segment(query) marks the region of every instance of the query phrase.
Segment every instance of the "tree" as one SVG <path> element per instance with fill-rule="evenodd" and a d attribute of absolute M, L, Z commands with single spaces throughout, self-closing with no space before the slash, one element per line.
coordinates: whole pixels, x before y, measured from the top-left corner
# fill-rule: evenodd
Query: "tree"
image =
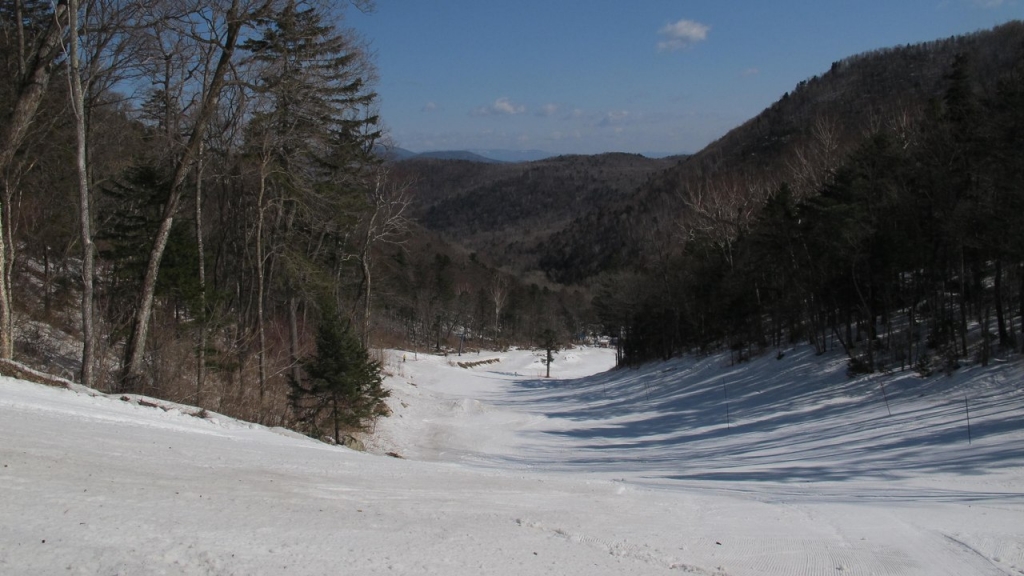
<path fill-rule="evenodd" d="M 555 330 L 551 328 L 545 328 L 541 334 L 541 344 L 546 352 L 545 365 L 546 363 L 546 378 L 550 378 L 551 365 L 553 362 L 553 352 L 558 351 L 559 347 L 557 334 Z"/>
<path fill-rule="evenodd" d="M 362 335 L 362 342 L 365 347 L 369 346 L 372 285 L 372 251 L 376 244 L 387 244 L 400 243 L 410 224 L 404 213 L 411 203 L 408 184 L 395 177 L 387 167 L 380 166 L 377 170 L 373 186 L 369 188 L 368 197 L 369 210 L 364 218 L 362 240 L 357 248 L 356 257 L 359 261 L 361 273 L 360 294 L 364 300 Z"/>
<path fill-rule="evenodd" d="M 87 139 L 85 112 L 85 98 L 82 84 L 79 29 L 79 0 L 70 0 L 69 7 L 70 23 L 69 75 L 71 106 L 75 120 L 76 148 L 76 167 L 78 175 L 80 230 L 83 256 L 82 261 L 82 277 L 83 287 L 81 299 L 82 328 L 83 344 L 81 375 L 81 383 L 88 387 L 93 387 L 94 349 L 95 342 L 93 313 L 95 252 L 92 235 L 89 182 L 87 167 L 86 147 Z"/>
<path fill-rule="evenodd" d="M 68 7 L 66 0 L 62 0 L 53 5 L 52 13 L 47 14 L 42 7 L 43 2 L 16 2 L 15 13 L 18 40 L 18 73 L 14 80 L 15 86 L 12 105 L 0 121 L 0 177 L 3 181 L 3 194 L 5 201 L 0 208 L 0 359 L 11 359 L 13 355 L 13 308 L 11 298 L 11 268 L 13 260 L 11 201 L 15 177 L 12 173 L 12 163 L 31 126 L 48 87 L 60 51 L 67 19 Z M 46 16 L 47 23 L 31 41 L 25 34 L 24 18 L 30 15 Z"/>
<path fill-rule="evenodd" d="M 326 430 L 333 431 L 333 440 L 339 443 L 342 430 L 362 428 L 368 419 L 388 413 L 383 401 L 390 393 L 383 388 L 379 362 L 371 359 L 367 351 L 352 332 L 350 324 L 341 318 L 329 300 L 325 298 L 316 333 L 316 354 L 303 360 L 300 365 L 304 376 L 297 379 L 289 376 L 291 391 L 289 398 L 296 418 L 311 436 L 318 437 Z"/>
<path fill-rule="evenodd" d="M 371 150 L 379 133 L 376 128 L 378 117 L 370 112 L 377 95 L 367 89 L 372 76 L 370 64 L 353 36 L 344 34 L 327 21 L 323 8 L 306 0 L 287 0 L 280 9 L 258 20 L 259 36 L 245 42 L 242 47 L 252 54 L 260 69 L 255 92 L 260 101 L 251 138 L 258 143 L 261 199 L 264 191 L 277 193 L 266 202 L 277 210 L 277 234 L 281 247 L 270 253 L 286 256 L 284 286 L 289 326 L 292 378 L 296 380 L 300 352 L 298 318 L 301 284 L 309 284 L 309 275 L 325 276 L 324 269 L 344 258 L 331 253 L 342 246 L 361 210 L 359 194 L 366 185 L 366 169 L 376 162 Z"/>
<path fill-rule="evenodd" d="M 257 8 L 255 13 L 248 12 L 248 7 L 243 5 L 243 0 L 232 0 L 219 15 L 219 21 L 209 22 L 206 30 L 210 37 L 204 41 L 218 45 L 219 54 L 214 69 L 204 77 L 204 84 L 190 132 L 182 152 L 174 159 L 168 194 L 159 228 L 152 242 L 145 274 L 125 351 L 125 359 L 122 367 L 121 386 L 122 390 L 132 390 L 140 387 L 144 378 L 144 367 L 146 344 L 160 266 L 184 190 L 187 178 L 199 153 L 209 122 L 215 113 L 232 64 L 243 26 L 266 9 L 266 5 Z"/>
<path fill-rule="evenodd" d="M 489 293 L 494 305 L 494 334 L 495 344 L 497 345 L 499 334 L 500 316 L 508 298 L 509 292 L 509 285 L 508 278 L 499 272 L 494 272 L 491 283 L 489 287 Z"/>

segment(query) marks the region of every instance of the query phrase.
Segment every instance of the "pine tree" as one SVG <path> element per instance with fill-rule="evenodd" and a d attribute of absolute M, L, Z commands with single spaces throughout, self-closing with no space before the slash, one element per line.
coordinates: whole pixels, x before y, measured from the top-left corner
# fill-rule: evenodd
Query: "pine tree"
<path fill-rule="evenodd" d="M 334 440 L 339 441 L 342 430 L 363 428 L 368 420 L 389 413 L 383 401 L 390 393 L 383 388 L 380 363 L 371 358 L 351 329 L 350 324 L 340 318 L 333 306 L 326 304 L 322 306 L 322 317 L 317 328 L 316 339 L 316 354 L 300 362 L 304 376 L 297 380 L 290 376 L 290 402 L 297 419 L 311 436 L 318 437 L 325 431 L 333 431 Z"/>
<path fill-rule="evenodd" d="M 256 91 L 260 104 L 252 122 L 249 138 L 261 165 L 260 202 L 276 206 L 276 229 L 267 235 L 279 243 L 267 252 L 284 256 L 283 290 L 288 316 L 291 361 L 297 367 L 300 351 L 298 321 L 302 292 L 314 283 L 333 284 L 339 252 L 362 209 L 362 192 L 366 184 L 367 168 L 374 164 L 373 143 L 379 135 L 376 115 L 369 113 L 377 96 L 367 88 L 371 71 L 366 56 L 349 35 L 341 33 L 320 8 L 305 0 L 288 0 L 280 10 L 257 23 L 261 34 L 243 45 L 262 66 Z M 300 379 L 297 370 L 292 370 L 291 379 Z M 264 205 L 256 207 L 263 219 Z M 262 231 L 264 222 L 256 223 Z"/>

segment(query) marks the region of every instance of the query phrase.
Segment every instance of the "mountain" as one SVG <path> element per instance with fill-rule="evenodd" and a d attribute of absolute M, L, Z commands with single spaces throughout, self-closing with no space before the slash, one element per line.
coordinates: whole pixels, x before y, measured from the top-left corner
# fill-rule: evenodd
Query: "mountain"
<path fill-rule="evenodd" d="M 423 225 L 483 255 L 496 264 L 521 273 L 539 269 L 550 237 L 572 225 L 573 221 L 609 205 L 628 200 L 651 176 L 665 169 L 678 160 L 648 158 L 633 154 L 612 153 L 591 156 L 571 155 L 524 163 L 484 163 L 476 161 L 429 158 L 420 155 L 398 163 L 400 168 L 415 185 L 413 217 Z"/>
<path fill-rule="evenodd" d="M 549 158 L 556 155 L 545 151 L 539 150 L 476 149 L 470 150 L 436 150 L 417 153 L 400 148 L 391 148 L 384 155 L 390 160 L 395 161 L 406 160 L 414 158 L 428 159 L 461 160 L 475 162 L 492 163 L 497 162 L 514 163 L 535 161 Z"/>
<path fill-rule="evenodd" d="M 672 244 L 681 229 L 715 225 L 735 235 L 783 181 L 789 184 L 798 198 L 817 193 L 825 173 L 836 167 L 867 134 L 882 127 L 892 130 L 908 132 L 944 93 L 953 62 L 961 53 L 968 58 L 972 83 L 979 94 L 994 93 L 998 76 L 1012 68 L 1024 45 L 1024 22 L 1014 21 L 991 30 L 919 44 L 880 49 L 835 62 L 827 72 L 803 81 L 758 115 L 734 129 L 700 151 L 655 175 L 627 201 L 607 204 L 576 219 L 568 227 L 553 234 L 541 263 L 548 276 L 560 282 L 576 282 L 624 264 L 641 265 L 657 257 L 653 244 Z"/>
<path fill-rule="evenodd" d="M 524 150 L 490 149 L 475 149 L 470 151 L 484 157 L 504 162 L 527 162 L 541 160 L 555 156 L 556 154 L 536 149 Z"/>
<path fill-rule="evenodd" d="M 471 162 L 488 163 L 495 163 L 501 161 L 495 159 L 483 156 L 474 152 L 462 150 L 450 150 L 448 151 L 432 151 L 420 153 L 405 159 L 425 159 L 448 160 L 458 160 Z"/>
<path fill-rule="evenodd" d="M 657 159 L 636 155 L 561 156 L 517 165 L 423 164 L 409 170 L 418 176 L 416 215 L 425 226 L 455 240 L 486 257 L 523 273 L 537 269 L 559 283 L 580 283 L 608 271 L 646 263 L 656 255 L 655 245 L 671 246 L 682 229 L 695 226 L 694 214 L 724 210 L 732 215 L 715 225 L 739 231 L 744 222 L 729 222 L 739 214 L 749 219 L 781 182 L 788 182 L 799 198 L 815 193 L 823 175 L 842 160 L 866 134 L 882 125 L 907 130 L 947 88 L 949 71 L 957 54 L 969 54 L 973 79 L 979 92 L 993 92 L 996 78 L 1010 68 L 1024 41 L 1024 22 L 1011 22 L 991 30 L 919 44 L 880 49 L 834 62 L 828 71 L 801 82 L 768 108 L 695 154 Z"/>
<path fill-rule="evenodd" d="M 379 144 L 375 146 L 375 153 L 382 158 L 389 161 L 398 161 L 410 158 L 416 156 L 416 153 L 403 148 L 383 145 Z"/>
<path fill-rule="evenodd" d="M 376 145 L 376 151 L 378 155 L 388 161 L 395 162 L 417 158 L 422 159 L 433 159 L 460 160 L 485 163 L 506 162 L 517 162 L 538 159 L 536 154 L 530 151 L 519 152 L 513 151 L 499 151 L 440 150 L 421 152 L 415 152 L 399 147 L 393 147 L 381 145 Z M 547 153 L 535 151 L 542 155 Z M 492 151 L 496 154 L 488 154 Z"/>

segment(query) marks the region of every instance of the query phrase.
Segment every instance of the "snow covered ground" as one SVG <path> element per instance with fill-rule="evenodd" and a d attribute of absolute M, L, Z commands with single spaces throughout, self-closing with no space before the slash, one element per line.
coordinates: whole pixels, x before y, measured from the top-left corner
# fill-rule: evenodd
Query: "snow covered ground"
<path fill-rule="evenodd" d="M 394 352 L 390 369 L 394 415 L 379 422 L 365 454 L 214 415 L 194 417 L 187 408 L 163 404 L 164 408 L 0 378 L 0 574 L 498 574 L 949 575 L 1024 575 L 1024 371 L 1018 363 L 964 369 L 952 377 L 919 378 L 911 373 L 848 379 L 840 357 L 815 357 L 805 348 L 731 367 L 726 355 L 605 372 L 614 362 L 608 350 L 582 349 L 559 353 L 548 381 L 539 355 L 524 350 L 449 358 Z M 465 369 L 454 363 L 499 360 Z"/>

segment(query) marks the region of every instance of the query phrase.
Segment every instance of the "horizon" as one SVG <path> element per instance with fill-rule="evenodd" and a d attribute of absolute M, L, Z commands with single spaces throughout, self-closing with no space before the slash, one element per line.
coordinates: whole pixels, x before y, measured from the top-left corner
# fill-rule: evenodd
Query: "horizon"
<path fill-rule="evenodd" d="M 705 1 L 682 7 L 668 0 L 654 0 L 635 6 L 602 1 L 542 3 L 537 0 L 493 4 L 454 0 L 439 0 L 426 4 L 380 3 L 372 13 L 348 12 L 345 24 L 361 34 L 375 56 L 379 77 L 380 113 L 387 135 L 397 147 L 422 152 L 472 150 L 544 151 L 552 155 L 621 153 L 693 154 L 764 110 L 800 82 L 828 71 L 832 63 L 867 51 L 973 33 L 1024 18 L 1023 0 L 910 0 L 898 3 L 869 0 L 853 6 L 800 1 L 770 7 L 751 2 L 735 7 Z"/>
<path fill-rule="evenodd" d="M 491 149 L 439 149 L 413 150 L 400 145 L 385 145 L 388 150 L 402 150 L 416 156 L 423 155 L 453 153 L 451 154 L 466 153 L 478 155 L 490 160 L 496 160 L 502 162 L 532 161 L 563 156 L 594 156 L 616 154 L 624 154 L 639 155 L 651 159 L 661 159 L 680 156 L 690 156 L 696 152 L 674 152 L 654 151 L 630 152 L 619 150 L 612 150 L 591 153 L 583 152 L 553 152 L 536 148 L 522 149 L 497 148 Z M 505 159 L 519 155 L 522 159 Z"/>

